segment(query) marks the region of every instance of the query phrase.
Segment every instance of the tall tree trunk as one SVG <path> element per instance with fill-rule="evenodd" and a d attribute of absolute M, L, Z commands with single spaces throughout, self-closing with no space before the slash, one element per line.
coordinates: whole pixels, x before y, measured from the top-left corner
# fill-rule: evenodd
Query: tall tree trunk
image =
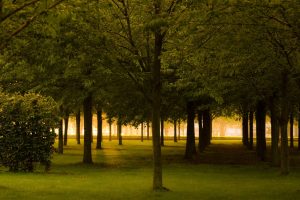
<path fill-rule="evenodd" d="M 159 29 L 155 31 L 154 36 L 155 43 L 154 46 L 154 53 L 152 69 L 151 71 L 152 75 L 152 131 L 153 153 L 153 163 L 154 167 L 153 180 L 153 190 L 164 190 L 162 179 L 162 161 L 161 156 L 160 133 L 160 121 L 161 115 L 160 117 L 161 107 L 161 72 L 160 74 L 161 68 L 161 55 L 162 51 L 163 39 L 162 31 L 158 28 Z M 161 0 L 155 0 L 154 2 L 155 16 L 159 16 L 161 13 Z"/>
<path fill-rule="evenodd" d="M 243 145 L 248 146 L 248 127 L 249 129 L 248 124 L 248 112 L 244 110 L 242 116 L 242 134 L 243 138 L 242 139 Z"/>
<path fill-rule="evenodd" d="M 209 132 L 208 145 L 212 144 L 211 143 L 212 137 L 212 119 L 213 121 L 211 112 L 209 112 Z"/>
<path fill-rule="evenodd" d="M 92 158 L 91 148 L 92 130 L 92 96 L 90 93 L 84 100 L 83 104 L 84 120 L 84 148 L 83 163 L 89 164 L 93 163 Z"/>
<path fill-rule="evenodd" d="M 147 127 L 147 140 L 151 139 L 150 138 L 150 127 L 149 122 L 148 120 L 146 125 Z"/>
<path fill-rule="evenodd" d="M 282 89 L 281 108 L 280 126 L 281 138 L 281 174 L 286 175 L 289 173 L 289 160 L 288 141 L 288 135 L 287 131 L 288 117 L 288 103 L 286 98 L 287 96 L 287 92 L 288 72 L 283 72 L 282 77 L 282 86 L 281 91 Z"/>
<path fill-rule="evenodd" d="M 76 114 L 76 136 L 77 144 L 80 144 L 80 134 L 81 130 L 79 129 L 81 129 L 80 124 L 80 116 L 81 118 L 80 113 L 80 108 Z"/>
<path fill-rule="evenodd" d="M 203 136 L 204 144 L 204 148 L 208 145 L 210 144 L 211 126 L 211 118 L 209 109 L 207 109 L 203 111 Z"/>
<path fill-rule="evenodd" d="M 142 121 L 141 126 L 141 142 L 143 142 L 144 136 L 144 123 Z"/>
<path fill-rule="evenodd" d="M 205 133 L 203 127 L 203 113 L 202 111 L 198 111 L 197 115 L 198 119 L 199 130 L 198 147 L 199 152 L 203 152 L 205 148 L 206 144 L 206 140 Z"/>
<path fill-rule="evenodd" d="M 281 121 L 280 125 L 281 135 L 281 174 L 286 175 L 289 173 L 289 161 L 288 144 L 287 128 L 288 120 L 286 122 L 282 121 Z"/>
<path fill-rule="evenodd" d="M 251 151 L 253 148 L 253 132 L 254 128 L 253 130 L 254 116 L 254 112 L 252 111 L 250 111 L 249 116 L 249 142 L 248 147 Z"/>
<path fill-rule="evenodd" d="M 58 141 L 58 152 L 59 154 L 63 154 L 63 120 L 62 118 L 59 122 L 59 126 Z"/>
<path fill-rule="evenodd" d="M 162 117 L 161 120 L 161 127 L 160 136 L 161 146 L 164 146 L 164 121 Z"/>
<path fill-rule="evenodd" d="M 112 139 L 112 122 L 110 118 L 109 120 L 109 141 L 113 140 Z"/>
<path fill-rule="evenodd" d="M 271 142 L 272 160 L 272 165 L 275 166 L 279 166 L 280 162 L 279 153 L 279 145 L 278 147 L 279 141 L 279 122 L 278 118 L 279 116 L 279 112 L 275 105 L 273 101 L 272 101 L 270 106 L 271 118 Z"/>
<path fill-rule="evenodd" d="M 290 148 L 294 148 L 294 135 L 293 130 L 294 122 L 293 124 L 294 120 L 293 113 L 291 113 L 290 116 Z"/>
<path fill-rule="evenodd" d="M 64 118 L 64 126 L 65 124 L 64 129 L 64 146 L 68 145 L 67 144 L 68 136 L 68 131 L 69 117 L 69 112 L 66 112 Z"/>
<path fill-rule="evenodd" d="M 180 139 L 181 135 L 181 128 L 180 123 L 181 125 L 180 120 L 179 118 L 178 123 L 178 141 L 180 141 L 181 137 Z"/>
<path fill-rule="evenodd" d="M 96 149 L 102 149 L 102 109 L 100 108 L 98 108 L 97 113 L 97 140 Z"/>
<path fill-rule="evenodd" d="M 174 120 L 174 142 L 177 142 L 177 120 Z"/>
<path fill-rule="evenodd" d="M 117 123 L 117 133 L 119 145 L 122 145 L 122 125 L 121 121 L 118 120 Z"/>
<path fill-rule="evenodd" d="M 256 117 L 256 147 L 257 153 L 259 157 L 262 161 L 265 161 L 266 157 L 266 143 L 265 132 L 266 114 L 265 104 L 263 101 L 259 101 L 257 104 Z"/>
<path fill-rule="evenodd" d="M 194 122 L 195 116 L 195 112 L 194 103 L 192 102 L 188 102 L 187 105 L 187 136 L 186 145 L 185 158 L 187 159 L 191 159 L 196 155 L 195 138 Z"/>

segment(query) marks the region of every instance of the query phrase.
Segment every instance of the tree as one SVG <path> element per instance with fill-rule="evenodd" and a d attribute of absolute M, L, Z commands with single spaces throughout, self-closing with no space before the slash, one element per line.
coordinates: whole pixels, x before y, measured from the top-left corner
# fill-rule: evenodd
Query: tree
<path fill-rule="evenodd" d="M 256 150 L 259 157 L 262 161 L 265 161 L 266 157 L 266 138 L 265 134 L 266 128 L 265 126 L 266 122 L 266 106 L 264 102 L 263 101 L 259 101 L 257 105 L 256 114 Z"/>
<path fill-rule="evenodd" d="M 26 0 L 21 2 L 19 1 L 9 1 L 5 2 L 5 4 L 3 0 L 0 1 L 0 25 L 1 29 L 0 34 L 1 41 L 3 41 L 0 46 L 0 53 L 2 54 L 9 42 L 25 29 L 33 22 L 37 19 L 44 15 L 64 1 L 65 0 L 56 0 L 58 1 L 52 0 L 47 1 L 39 0 Z M 6 27 L 3 29 L 1 28 Z"/>
<path fill-rule="evenodd" d="M 65 111 L 64 116 L 64 146 L 68 145 L 67 144 L 68 136 L 68 131 L 69 117 L 69 113 L 66 109 Z"/>
<path fill-rule="evenodd" d="M 107 31 L 113 36 L 119 50 L 117 55 L 122 54 L 116 58 L 121 66 L 126 75 L 134 82 L 137 88 L 145 97 L 151 106 L 152 117 L 152 130 L 153 152 L 154 171 L 153 176 L 153 190 L 160 190 L 164 189 L 162 182 L 162 167 L 161 158 L 160 135 L 161 89 L 161 56 L 163 52 L 163 46 L 165 37 L 167 33 L 167 25 L 164 19 L 163 15 L 171 16 L 171 15 L 180 3 L 176 1 L 170 1 L 170 5 L 163 1 L 159 0 L 154 0 L 150 2 L 145 2 L 137 4 L 133 1 L 124 1 L 126 0 L 116 1 L 109 1 L 110 8 L 108 12 L 112 12 L 117 19 L 113 19 L 108 17 L 108 21 L 113 21 Z M 137 74 L 141 75 L 146 78 L 143 80 L 139 79 Z M 142 73 L 148 73 L 148 79 Z M 149 86 L 142 83 L 145 79 L 145 84 L 148 81 Z"/>
<path fill-rule="evenodd" d="M 187 115 L 188 113 L 187 122 L 187 138 L 186 147 L 185 158 L 190 159 L 196 154 L 195 139 L 194 123 L 195 115 L 195 106 L 193 102 L 188 102 L 187 105 Z"/>
<path fill-rule="evenodd" d="M 141 126 L 141 142 L 145 141 L 144 140 L 144 124 L 142 121 Z"/>
<path fill-rule="evenodd" d="M 1 109 L 0 140 L 0 147 L 1 151 L 0 156 L 0 164 L 10 169 L 8 170 L 15 172 L 20 171 L 33 172 L 36 163 L 40 163 L 45 166 L 45 170 L 49 170 L 51 162 L 51 155 L 53 154 L 54 150 L 55 133 L 51 131 L 51 128 L 57 126 L 56 110 L 57 106 L 53 99 L 31 93 L 23 95 L 25 96 L 15 94 L 9 95 L 1 93 L 0 104 Z"/>
<path fill-rule="evenodd" d="M 162 116 L 161 115 L 160 126 L 160 145 L 163 146 L 164 146 L 164 120 Z"/>
<path fill-rule="evenodd" d="M 123 144 L 122 139 L 122 124 L 121 120 L 118 120 L 117 123 L 117 130 L 118 144 L 121 145 Z"/>
<path fill-rule="evenodd" d="M 77 144 L 80 144 L 80 134 L 81 136 L 80 132 L 81 134 L 80 122 L 81 112 L 80 114 L 80 109 L 78 109 L 78 111 L 76 113 L 76 138 Z"/>
<path fill-rule="evenodd" d="M 102 110 L 103 109 L 99 108 L 97 110 L 97 142 L 96 149 L 102 149 Z"/>
<path fill-rule="evenodd" d="M 83 159 L 83 163 L 89 164 L 93 163 L 92 158 L 91 150 L 92 126 L 92 94 L 89 94 L 84 100 L 83 104 L 84 122 L 84 148 Z"/>
<path fill-rule="evenodd" d="M 293 130 L 294 122 L 293 124 L 294 120 L 293 113 L 291 113 L 290 116 L 290 148 L 294 148 L 294 143 Z"/>
<path fill-rule="evenodd" d="M 21 70 L 27 70 L 31 76 L 27 78 L 24 74 L 19 75 L 27 81 L 30 85 L 25 90 L 29 89 L 53 96 L 59 104 L 66 106 L 69 110 L 76 110 L 84 103 L 86 103 L 85 108 L 86 114 L 85 123 L 91 123 L 92 121 L 88 119 L 89 115 L 89 99 L 93 98 L 91 95 L 105 85 L 104 65 L 107 65 L 106 55 L 103 47 L 107 45 L 106 40 L 99 30 L 101 26 L 95 12 L 88 12 L 90 8 L 98 9 L 90 5 L 96 2 L 90 2 L 89 6 L 83 6 L 79 1 L 73 4 L 66 5 L 55 13 L 50 14 L 44 19 L 37 20 L 32 24 L 32 28 L 26 30 L 23 33 L 31 44 L 37 47 L 37 48 L 27 47 L 26 51 L 22 51 L 19 61 Z M 89 142 L 90 136 L 85 136 L 85 145 L 84 162 L 90 163 L 91 159 L 88 158 L 91 153 L 85 151 L 91 151 Z M 91 130 L 87 127 L 84 133 L 89 134 Z M 18 70 L 14 67 L 13 74 Z M 95 22 L 100 26 L 94 27 Z M 80 10 L 74 9 L 82 6 Z M 86 124 L 85 127 L 92 126 Z M 11 76 L 9 81 L 13 80 Z M 38 48 L 43 47 L 43 50 Z M 99 49 L 103 50 L 100 53 Z M 30 37 L 34 35 L 37 37 Z"/>

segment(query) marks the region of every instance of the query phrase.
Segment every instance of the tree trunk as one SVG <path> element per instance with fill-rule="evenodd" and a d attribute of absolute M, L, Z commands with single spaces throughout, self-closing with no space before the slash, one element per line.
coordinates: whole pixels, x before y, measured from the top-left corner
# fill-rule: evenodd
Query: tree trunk
<path fill-rule="evenodd" d="M 197 115 L 198 119 L 199 131 L 199 136 L 198 140 L 199 140 L 198 144 L 198 148 L 199 152 L 203 152 L 205 148 L 206 144 L 205 146 L 206 142 L 205 143 L 206 139 L 205 134 L 203 127 L 203 113 L 202 111 L 198 111 Z"/>
<path fill-rule="evenodd" d="M 187 136 L 186 145 L 185 158 L 187 159 L 191 159 L 196 155 L 195 138 L 194 121 L 195 116 L 195 112 L 194 103 L 192 102 L 188 102 L 187 105 Z"/>
<path fill-rule="evenodd" d="M 279 122 L 278 118 L 279 112 L 277 108 L 276 110 L 276 105 L 274 105 L 274 102 L 271 102 L 270 108 L 271 116 L 271 143 L 272 161 L 272 165 L 275 166 L 279 166 L 280 162 L 279 153 L 279 145 L 278 147 L 279 139 Z"/>
<path fill-rule="evenodd" d="M 80 144 L 80 131 L 81 133 L 80 127 L 81 129 L 80 124 L 80 108 L 76 114 L 76 136 L 77 144 Z"/>
<path fill-rule="evenodd" d="M 212 116 L 210 111 L 208 117 L 209 115 L 209 132 L 208 145 L 212 144 L 211 143 L 212 137 Z"/>
<path fill-rule="evenodd" d="M 155 32 L 154 37 L 155 41 L 154 48 L 154 53 L 152 71 L 151 69 L 152 77 L 152 131 L 153 153 L 153 163 L 154 167 L 153 180 L 153 190 L 164 190 L 162 179 L 162 163 L 161 156 L 160 133 L 160 128 L 161 96 L 161 59 L 160 57 L 162 52 L 163 36 L 159 28 Z M 154 3 L 155 12 L 155 16 L 159 16 L 161 11 L 161 0 L 156 0 Z"/>
<path fill-rule="evenodd" d="M 174 120 L 174 142 L 177 142 L 177 120 Z"/>
<path fill-rule="evenodd" d="M 164 121 L 161 117 L 161 127 L 160 136 L 161 146 L 164 146 Z"/>
<path fill-rule="evenodd" d="M 266 115 L 265 104 L 263 101 L 259 101 L 257 104 L 256 117 L 256 147 L 257 153 L 259 157 L 262 161 L 265 161 L 266 157 L 266 144 L 265 131 Z"/>
<path fill-rule="evenodd" d="M 97 140 L 96 149 L 102 149 L 102 110 L 100 107 L 97 111 Z"/>
<path fill-rule="evenodd" d="M 289 173 L 289 161 L 288 144 L 287 127 L 288 119 L 285 124 L 282 120 L 280 128 L 281 132 L 281 174 L 286 175 Z"/>
<path fill-rule="evenodd" d="M 113 140 L 112 139 L 112 122 L 109 118 L 109 141 Z"/>
<path fill-rule="evenodd" d="M 290 116 L 290 148 L 294 148 L 294 135 L 293 130 L 294 122 L 293 124 L 294 120 L 293 113 L 291 113 Z"/>
<path fill-rule="evenodd" d="M 147 140 L 151 139 L 150 138 L 150 130 L 149 121 L 147 121 Z"/>
<path fill-rule="evenodd" d="M 59 122 L 59 127 L 58 142 L 58 152 L 59 154 L 63 154 L 63 120 L 62 118 Z"/>
<path fill-rule="evenodd" d="M 122 145 L 122 124 L 118 119 L 117 126 L 117 133 L 119 145 Z"/>
<path fill-rule="evenodd" d="M 180 141 L 181 137 L 180 139 L 181 135 L 181 131 L 180 120 L 179 118 L 178 125 L 178 141 Z"/>
<path fill-rule="evenodd" d="M 282 77 L 282 87 L 281 110 L 280 124 L 281 140 L 281 174 L 283 175 L 287 175 L 289 172 L 289 160 L 288 141 L 288 135 L 287 131 L 288 117 L 288 103 L 286 98 L 287 94 L 287 87 L 288 77 L 287 72 L 283 72 Z"/>
<path fill-rule="evenodd" d="M 143 142 L 144 136 L 144 123 L 142 121 L 141 126 L 141 142 Z"/>
<path fill-rule="evenodd" d="M 68 136 L 68 131 L 69 117 L 69 112 L 66 112 L 64 118 L 64 126 L 65 124 L 64 129 L 64 146 L 68 145 L 67 144 Z"/>
<path fill-rule="evenodd" d="M 253 148 L 253 132 L 254 128 L 253 130 L 254 116 L 254 112 L 252 111 L 250 111 L 249 116 L 249 142 L 248 147 L 251 151 Z"/>
<path fill-rule="evenodd" d="M 203 136 L 204 148 L 210 144 L 211 127 L 211 118 L 209 109 L 207 109 L 203 111 Z"/>
<path fill-rule="evenodd" d="M 84 148 L 83 163 L 89 164 L 93 163 L 92 158 L 91 148 L 92 130 L 92 96 L 90 93 L 84 100 L 83 104 L 84 120 Z"/>
<path fill-rule="evenodd" d="M 242 134 L 243 138 L 242 139 L 243 145 L 248 146 L 248 113 L 247 111 L 243 111 L 242 120 Z"/>

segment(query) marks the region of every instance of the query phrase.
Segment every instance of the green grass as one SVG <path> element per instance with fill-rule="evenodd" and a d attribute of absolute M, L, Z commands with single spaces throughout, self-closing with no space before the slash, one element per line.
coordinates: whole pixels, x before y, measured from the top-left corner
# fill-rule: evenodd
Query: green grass
<path fill-rule="evenodd" d="M 254 164 L 201 164 L 201 156 L 206 156 L 206 154 L 200 155 L 199 162 L 188 162 L 183 159 L 184 149 L 184 142 L 182 141 L 176 144 L 170 141 L 166 142 L 167 147 L 163 147 L 163 158 L 164 168 L 163 173 L 164 185 L 171 190 L 168 192 L 152 192 L 152 156 L 151 141 L 146 141 L 142 142 L 125 140 L 123 146 L 117 145 L 117 141 L 109 142 L 105 141 L 103 150 L 93 151 L 93 157 L 95 164 L 91 165 L 85 165 L 81 164 L 82 156 L 82 145 L 76 145 L 72 139 L 70 144 L 65 150 L 64 155 L 55 155 L 53 159 L 53 165 L 50 173 L 45 173 L 41 171 L 29 174 L 21 173 L 11 173 L 7 172 L 2 168 L 0 172 L 0 200 L 16 199 L 20 200 L 24 199 L 67 200 L 81 200 L 134 199 L 170 199 L 174 200 L 179 199 L 218 199 L 222 200 L 231 199 L 287 199 L 291 200 L 300 198 L 300 170 L 296 167 L 292 168 L 290 176 L 281 176 L 277 168 L 271 168 L 268 164 L 258 162 Z M 215 146 L 224 142 L 222 141 L 214 141 Z M 222 159 L 222 153 L 219 156 L 212 159 Z M 213 151 L 213 147 L 208 151 L 207 156 L 210 156 L 209 151 Z M 229 145 L 233 145 L 232 142 L 224 141 Z"/>

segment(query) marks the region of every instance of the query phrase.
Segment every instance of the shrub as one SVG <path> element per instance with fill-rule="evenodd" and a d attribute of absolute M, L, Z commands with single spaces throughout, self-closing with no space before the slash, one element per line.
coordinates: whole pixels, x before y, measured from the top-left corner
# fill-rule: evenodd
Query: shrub
<path fill-rule="evenodd" d="M 50 159 L 54 149 L 53 145 L 55 140 L 55 133 L 51 131 L 51 128 L 55 126 L 57 121 L 55 115 L 55 111 L 56 105 L 53 99 L 36 94 L 31 93 L 23 95 L 13 94 L 15 95 L 9 95 L 0 93 L 0 162 L 3 166 L 8 167 L 10 171 L 21 171 L 32 172 L 34 169 L 35 163 L 40 163 L 45 166 L 45 169 L 48 170 L 51 162 Z"/>

